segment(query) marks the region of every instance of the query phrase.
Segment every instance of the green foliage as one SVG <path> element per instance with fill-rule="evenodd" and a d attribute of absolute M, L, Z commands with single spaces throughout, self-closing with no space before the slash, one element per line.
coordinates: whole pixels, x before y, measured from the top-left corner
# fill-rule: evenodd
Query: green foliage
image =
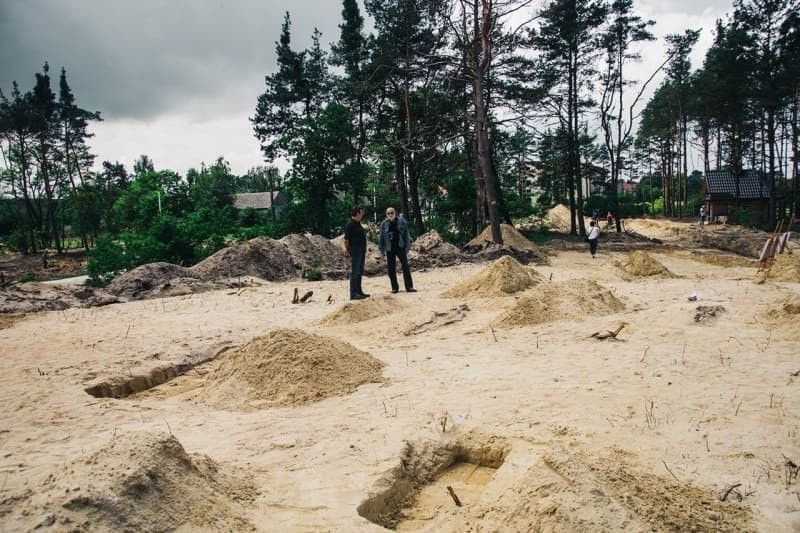
<path fill-rule="evenodd" d="M 309 281 L 318 281 L 323 278 L 322 274 L 319 268 L 319 261 L 314 261 L 311 266 L 303 271 L 302 277 Z"/>

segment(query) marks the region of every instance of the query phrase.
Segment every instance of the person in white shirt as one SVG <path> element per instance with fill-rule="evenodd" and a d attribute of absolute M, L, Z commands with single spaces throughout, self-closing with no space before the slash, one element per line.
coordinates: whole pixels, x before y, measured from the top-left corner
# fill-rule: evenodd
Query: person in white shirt
<path fill-rule="evenodd" d="M 593 258 L 597 257 L 596 256 L 598 241 L 600 233 L 600 230 L 598 226 L 595 221 L 591 221 L 589 231 L 587 235 L 587 241 L 589 242 L 590 252 Z"/>

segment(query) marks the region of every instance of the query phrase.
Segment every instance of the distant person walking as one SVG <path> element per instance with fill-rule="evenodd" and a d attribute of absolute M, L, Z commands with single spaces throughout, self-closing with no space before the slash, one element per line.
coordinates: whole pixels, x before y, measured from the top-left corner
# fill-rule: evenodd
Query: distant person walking
<path fill-rule="evenodd" d="M 399 257 L 403 275 L 405 292 L 416 292 L 413 283 L 408 261 L 407 254 L 411 240 L 407 221 L 401 215 L 397 216 L 394 208 L 390 206 L 386 211 L 386 218 L 379 226 L 379 249 L 381 253 L 387 260 L 388 275 L 390 280 L 392 293 L 398 293 L 399 287 L 396 272 L 396 261 Z"/>
<path fill-rule="evenodd" d="M 613 223 L 614 219 L 612 213 L 609 211 L 607 214 L 606 221 L 607 219 L 607 227 L 611 227 Z"/>
<path fill-rule="evenodd" d="M 350 257 L 351 261 L 350 286 L 350 300 L 360 300 L 370 296 L 364 293 L 361 286 L 364 269 L 367 244 L 365 231 L 360 223 L 366 211 L 359 205 L 355 205 L 351 211 L 351 219 L 347 222 L 344 232 L 344 251 L 345 255 Z"/>
<path fill-rule="evenodd" d="M 706 209 L 704 204 L 700 206 L 699 215 L 699 223 L 701 226 L 705 224 L 706 213 Z"/>
<path fill-rule="evenodd" d="M 587 235 L 587 240 L 589 244 L 590 252 L 593 258 L 597 257 L 596 256 L 597 248 L 600 231 L 599 226 L 593 221 L 591 221 L 589 231 Z"/>

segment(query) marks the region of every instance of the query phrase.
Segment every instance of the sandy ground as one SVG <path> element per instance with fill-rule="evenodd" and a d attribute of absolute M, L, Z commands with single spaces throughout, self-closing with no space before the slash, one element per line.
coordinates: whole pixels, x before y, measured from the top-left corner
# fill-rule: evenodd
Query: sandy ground
<path fill-rule="evenodd" d="M 285 282 L 90 308 L 35 313 L 0 325 L 0 528 L 4 530 L 139 530 L 380 531 L 384 525 L 401 530 L 462 531 L 606 531 L 800 530 L 800 376 L 799 282 L 754 283 L 756 266 L 743 260 L 712 260 L 721 253 L 695 250 L 648 251 L 672 276 L 636 277 L 619 268 L 630 254 L 602 250 L 596 260 L 587 252 L 565 251 L 552 256 L 548 266 L 532 266 L 539 284 L 511 295 L 446 298 L 441 295 L 491 265 L 471 264 L 414 273 L 418 293 L 390 295 L 385 277 L 368 278 L 363 285 L 374 301 L 346 303 L 347 281 Z M 264 403 L 242 386 L 238 403 L 214 394 L 221 380 L 230 378 L 229 347 L 243 347 L 281 327 L 337 340 L 382 363 L 382 380 L 369 379 L 346 394 L 320 394 L 318 401 Z M 511 326 L 499 318 L 525 301 L 547 304 L 530 324 Z M 294 288 L 315 293 L 308 303 L 291 305 Z M 623 325 L 616 338 L 591 337 Z M 95 390 L 122 397 L 94 397 L 84 390 Z M 314 361 L 317 373 L 328 368 L 326 361 Z"/>

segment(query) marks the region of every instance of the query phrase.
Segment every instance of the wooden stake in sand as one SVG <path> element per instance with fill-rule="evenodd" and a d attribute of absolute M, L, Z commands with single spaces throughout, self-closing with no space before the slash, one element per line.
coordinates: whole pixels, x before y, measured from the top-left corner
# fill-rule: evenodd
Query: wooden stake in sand
<path fill-rule="evenodd" d="M 449 486 L 446 487 L 456 506 L 461 507 L 462 505 L 461 501 L 455 493 L 451 486 L 447 485 Z"/>

